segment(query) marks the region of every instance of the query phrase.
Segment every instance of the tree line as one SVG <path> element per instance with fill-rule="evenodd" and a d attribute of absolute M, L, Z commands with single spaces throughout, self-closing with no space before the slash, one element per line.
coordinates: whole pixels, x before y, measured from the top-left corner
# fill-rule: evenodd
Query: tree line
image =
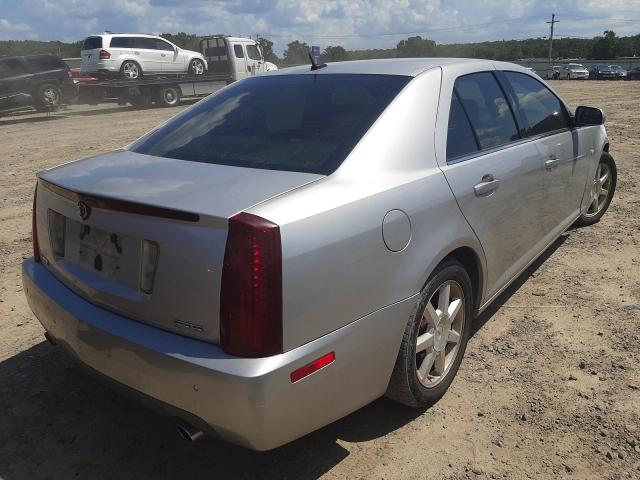
<path fill-rule="evenodd" d="M 339 45 L 329 45 L 322 51 L 320 60 L 325 62 L 383 58 L 436 57 L 452 57 L 481 58 L 508 61 L 521 59 L 548 58 L 548 39 L 541 38 L 450 44 L 438 44 L 432 40 L 418 35 L 401 40 L 394 48 L 380 49 L 348 50 Z M 569 58 L 606 59 L 640 56 L 640 34 L 632 36 L 618 37 L 614 31 L 608 30 L 600 36 L 589 39 L 577 38 L 559 38 L 553 42 L 552 58 L 556 60 Z M 9 41 L 0 41 L 0 55 L 5 54 L 52 53 L 63 58 L 79 57 L 82 41 L 67 43 L 56 41 L 44 42 L 31 40 Z M 266 60 L 281 65 L 302 64 L 308 62 L 309 44 L 297 40 L 289 43 L 281 57 L 274 52 L 272 41 L 266 38 L 258 38 Z M 181 47 L 192 50 L 199 50 L 199 36 L 182 32 L 176 34 L 164 33 L 160 35 Z"/>

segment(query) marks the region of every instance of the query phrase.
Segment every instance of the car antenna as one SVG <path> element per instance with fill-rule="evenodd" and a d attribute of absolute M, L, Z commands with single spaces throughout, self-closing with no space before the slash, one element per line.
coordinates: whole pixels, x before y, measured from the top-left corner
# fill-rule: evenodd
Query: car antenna
<path fill-rule="evenodd" d="M 311 62 L 311 70 L 313 71 L 321 69 L 327 67 L 327 63 L 317 64 L 315 59 L 313 55 L 309 52 L 308 54 Z"/>

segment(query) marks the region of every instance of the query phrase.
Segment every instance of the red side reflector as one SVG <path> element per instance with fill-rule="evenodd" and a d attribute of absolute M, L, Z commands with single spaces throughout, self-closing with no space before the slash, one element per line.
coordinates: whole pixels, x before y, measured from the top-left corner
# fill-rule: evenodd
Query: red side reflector
<path fill-rule="evenodd" d="M 335 361 L 335 353 L 331 352 L 292 372 L 290 376 L 291 382 L 294 383 L 306 377 L 328 365 Z"/>
<path fill-rule="evenodd" d="M 99 58 L 102 59 L 110 59 L 110 55 L 111 56 L 109 52 L 105 50 L 101 50 L 99 53 Z"/>
<path fill-rule="evenodd" d="M 37 191 L 37 183 L 36 186 L 33 200 L 32 215 L 32 240 L 34 260 L 37 262 L 41 261 L 38 239 L 37 234 L 37 222 L 36 213 Z"/>

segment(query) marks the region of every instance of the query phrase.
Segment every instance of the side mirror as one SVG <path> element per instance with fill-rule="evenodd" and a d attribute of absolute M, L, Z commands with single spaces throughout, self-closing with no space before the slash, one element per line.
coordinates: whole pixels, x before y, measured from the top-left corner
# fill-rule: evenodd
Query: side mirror
<path fill-rule="evenodd" d="M 575 112 L 574 121 L 574 126 L 580 126 L 601 125 L 605 123 L 606 118 L 604 113 L 601 109 L 593 107 L 583 106 L 578 106 Z"/>

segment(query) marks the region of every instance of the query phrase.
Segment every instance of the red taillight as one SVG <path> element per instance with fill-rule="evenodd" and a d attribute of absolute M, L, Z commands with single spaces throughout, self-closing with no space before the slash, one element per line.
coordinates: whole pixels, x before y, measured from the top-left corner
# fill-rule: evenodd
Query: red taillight
<path fill-rule="evenodd" d="M 332 363 L 335 361 L 335 353 L 331 352 L 296 370 L 291 373 L 290 377 L 292 384 L 306 377 Z"/>
<path fill-rule="evenodd" d="M 32 240 L 34 260 L 37 262 L 41 261 L 38 239 L 37 234 L 37 219 L 36 214 L 37 192 L 37 183 L 36 188 L 34 194 L 32 212 Z"/>
<path fill-rule="evenodd" d="M 246 213 L 240 213 L 230 218 L 222 275 L 220 299 L 220 339 L 223 350 L 230 355 L 246 357 L 262 357 L 281 353 L 283 349 L 282 338 L 282 263 L 281 242 L 279 226 L 258 216 Z"/>
<path fill-rule="evenodd" d="M 99 53 L 99 58 L 102 59 L 110 59 L 110 55 L 111 56 L 109 52 L 105 50 L 101 50 Z"/>

